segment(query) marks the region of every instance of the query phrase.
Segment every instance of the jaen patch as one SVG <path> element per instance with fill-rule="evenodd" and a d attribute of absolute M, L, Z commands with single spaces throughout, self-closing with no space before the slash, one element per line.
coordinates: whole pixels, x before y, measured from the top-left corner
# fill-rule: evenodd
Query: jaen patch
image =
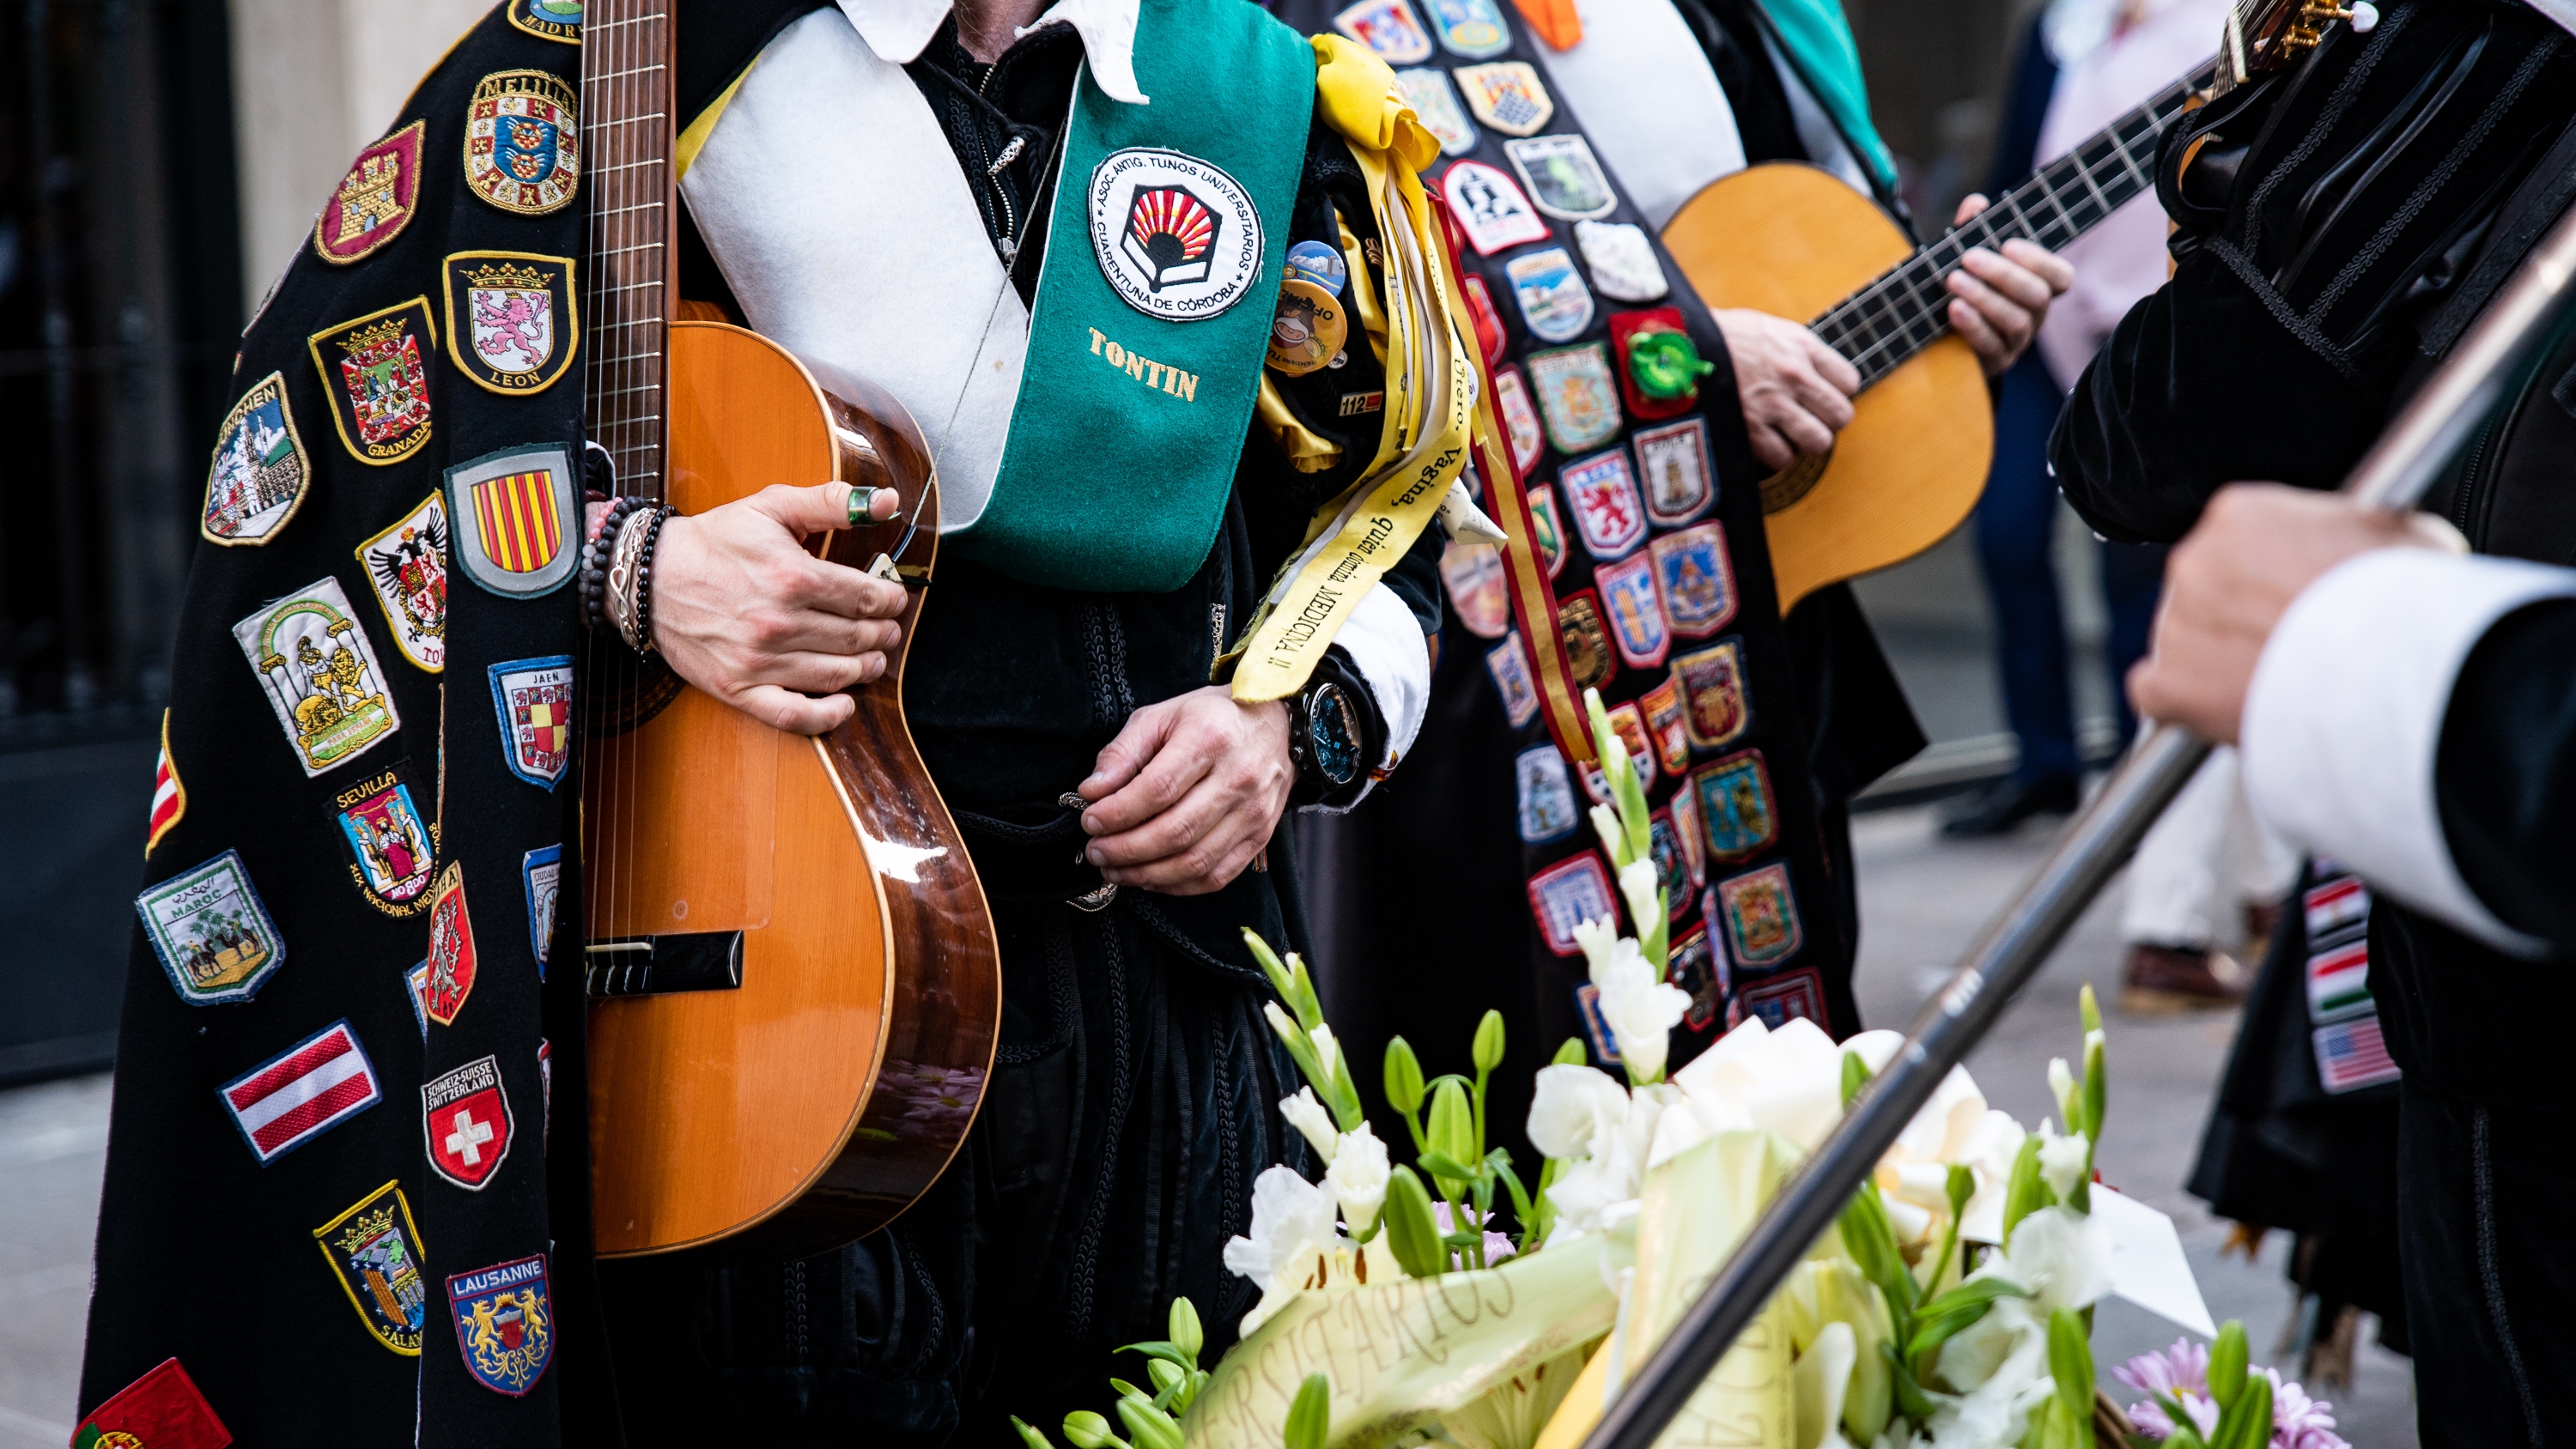
<path fill-rule="evenodd" d="M 1088 188 L 1088 212 L 1096 260 L 1113 289 L 1135 310 L 1166 321 L 1191 322 L 1218 316 L 1243 299 L 1259 270 L 1264 247 L 1261 219 L 1250 194 L 1228 173 L 1211 163 L 1172 150 L 1130 148 L 1111 153 L 1095 167 Z"/>
<path fill-rule="evenodd" d="M 575 197 L 580 171 L 578 101 L 572 84 L 546 71 L 513 70 L 487 75 L 479 82 L 469 106 L 463 160 L 466 183 L 479 196 L 496 207 L 526 215 L 542 215 L 561 209 Z"/>
<path fill-rule="evenodd" d="M 458 370 L 485 389 L 508 396 L 544 391 L 565 374 L 577 349 L 579 326 L 573 282 L 575 265 L 569 258 L 515 252 L 477 251 L 452 254 L 443 263 L 446 340 L 449 357 Z"/>
<path fill-rule="evenodd" d="M 432 431 L 432 395 L 425 361 L 435 350 L 436 330 L 425 295 L 324 329 L 308 338 L 308 346 L 346 451 L 370 465 L 388 465 L 407 459 L 428 442 Z"/>
<path fill-rule="evenodd" d="M 426 1316 L 427 1283 L 424 1278 L 419 1234 L 398 1181 L 389 1181 L 312 1233 L 369 1334 L 390 1350 L 409 1357 L 420 1353 Z"/>

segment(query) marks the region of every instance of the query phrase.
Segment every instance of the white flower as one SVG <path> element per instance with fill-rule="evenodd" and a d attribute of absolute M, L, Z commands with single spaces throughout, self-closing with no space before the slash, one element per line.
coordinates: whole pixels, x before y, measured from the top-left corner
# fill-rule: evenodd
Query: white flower
<path fill-rule="evenodd" d="M 1962 1237 L 1976 1242 L 1997 1243 L 2002 1239 L 2002 1211 L 2014 1161 L 2027 1134 L 2010 1115 L 1996 1108 L 1984 1112 L 1955 1159 L 1972 1167 L 1976 1181 L 1976 1191 L 1962 1217 Z"/>
<path fill-rule="evenodd" d="M 1792 1390 L 1797 1443 L 1810 1449 L 1853 1449 L 1842 1431 L 1843 1408 L 1858 1350 L 1856 1336 L 1848 1323 L 1836 1321 L 1825 1324 L 1805 1352 L 1798 1355 L 1792 1367 Z"/>
<path fill-rule="evenodd" d="M 1745 1129 L 1775 1131 L 1803 1151 L 1811 1151 L 1840 1119 L 1840 1051 L 1814 1022 L 1794 1018 L 1778 1031 L 1768 1031 L 1759 1019 L 1751 1017 L 1674 1075 L 1674 1082 L 1708 1133 Z M 1665 1155 L 1659 1142 L 1657 1159 Z"/>
<path fill-rule="evenodd" d="M 1527 1129 L 1532 1144 L 1546 1157 L 1572 1161 L 1591 1155 L 1596 1141 L 1604 1141 L 1618 1130 L 1630 1107 L 1630 1094 L 1608 1075 L 1587 1065 L 1553 1064 L 1536 1072 Z"/>
<path fill-rule="evenodd" d="M 1631 1080 L 1652 1082 L 1663 1075 L 1672 1028 L 1681 1021 L 1691 1002 L 1690 994 L 1656 977 L 1631 939 L 1622 939 L 1610 969 L 1596 974 L 1597 1008 L 1609 1029 Z"/>
<path fill-rule="evenodd" d="M 1661 878 L 1651 858 L 1639 858 L 1619 870 L 1618 883 L 1639 931 L 1644 934 L 1651 924 L 1666 917 L 1666 907 L 1659 898 L 1661 891 Z"/>
<path fill-rule="evenodd" d="M 1327 1156 L 1331 1164 L 1325 1183 L 1339 1203 L 1345 1220 L 1354 1234 L 1365 1234 L 1376 1219 L 1386 1197 L 1390 1176 L 1389 1153 L 1366 1122 L 1357 1129 L 1340 1135 L 1338 1148 Z"/>
<path fill-rule="evenodd" d="M 1337 1081 L 1344 1073 L 1344 1064 L 1341 1050 L 1328 1024 L 1319 1023 L 1309 1035 L 1320 1072 L 1327 1084 Z"/>
<path fill-rule="evenodd" d="M 1257 1176 L 1253 1190 L 1250 1235 L 1230 1238 L 1223 1251 L 1223 1262 L 1229 1270 L 1266 1287 L 1306 1255 L 1331 1246 L 1337 1239 L 1334 1196 L 1325 1188 L 1309 1182 L 1288 1166 L 1273 1166 Z"/>
<path fill-rule="evenodd" d="M 1610 860 L 1617 861 L 1627 850 L 1626 835 L 1617 815 L 1609 805 L 1596 804 L 1590 809 L 1589 818 Z"/>
<path fill-rule="evenodd" d="M 2045 1322 L 2025 1299 L 1996 1299 L 1985 1315 L 1943 1344 L 1936 1361 L 1935 1379 L 1960 1396 L 1941 1395 L 1931 1424 L 1931 1443 L 1941 1449 L 1986 1449 L 2017 1443 L 2027 1428 L 2029 1412 L 2048 1398 L 2054 1384 L 2048 1373 Z"/>
<path fill-rule="evenodd" d="M 1976 1276 L 2000 1276 L 2028 1290 L 2037 1313 L 2041 1316 L 2058 1307 L 2080 1310 L 2093 1304 L 2112 1289 L 2112 1233 L 2104 1219 L 2057 1206 L 2032 1212 L 2014 1227 L 2004 1252 L 1991 1256 Z"/>
<path fill-rule="evenodd" d="M 1303 1039 L 1303 1032 L 1294 1019 L 1283 1010 L 1276 1000 L 1263 1003 L 1263 1012 L 1266 1019 L 1283 1042 L 1294 1044 Z"/>
<path fill-rule="evenodd" d="M 1622 939 L 1617 931 L 1615 916 L 1607 916 L 1594 920 L 1579 920 L 1573 926 L 1573 934 L 1586 959 L 1591 978 L 1597 983 L 1606 963 L 1614 959 Z M 1631 951 L 1636 949 L 1634 941 L 1628 941 Z"/>
<path fill-rule="evenodd" d="M 2040 1131 L 2039 1169 L 2043 1180 L 2061 1203 L 2066 1202 L 2085 1173 L 2089 1143 L 2083 1133 L 2060 1137 L 2051 1122 L 2043 1118 Z"/>
<path fill-rule="evenodd" d="M 2077 1084 L 2067 1061 L 2063 1057 L 2050 1059 L 2046 1074 L 2053 1100 L 2058 1104 L 2061 1116 L 2070 1126 L 2078 1120 L 2080 1101 Z"/>
<path fill-rule="evenodd" d="M 1296 1095 L 1280 1100 L 1279 1107 L 1284 1117 L 1314 1148 L 1323 1162 L 1330 1164 L 1334 1159 L 1339 1133 L 1336 1121 L 1313 1094 L 1311 1087 L 1301 1087 Z"/>
<path fill-rule="evenodd" d="M 1640 1194 L 1648 1147 L 1655 1139 L 1657 1123 L 1675 1096 L 1668 1087 L 1656 1086 L 1625 1094 L 1624 1112 L 1614 1120 L 1597 1121 L 1587 1143 L 1588 1154 L 1563 1170 L 1547 1195 L 1559 1213 L 1549 1239 L 1551 1245 L 1610 1227 L 1634 1214 Z M 1550 1068 L 1545 1070 L 1591 1070 Z"/>

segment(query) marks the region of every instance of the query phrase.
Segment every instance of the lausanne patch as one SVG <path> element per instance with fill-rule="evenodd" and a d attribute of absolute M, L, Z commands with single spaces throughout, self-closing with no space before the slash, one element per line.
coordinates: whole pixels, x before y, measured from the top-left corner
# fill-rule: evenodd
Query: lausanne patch
<path fill-rule="evenodd" d="M 160 746 L 155 768 L 154 791 L 151 807 L 146 852 L 147 859 L 161 841 L 184 817 L 187 802 L 185 789 L 172 760 L 169 745 L 170 711 L 165 708 L 161 729 Z"/>
<path fill-rule="evenodd" d="M 1414 65 L 1430 59 L 1434 53 L 1429 36 L 1406 0 L 1363 0 L 1337 13 L 1333 23 L 1338 32 L 1362 44 L 1391 66 Z"/>
<path fill-rule="evenodd" d="M 195 1005 L 251 1001 L 286 958 L 282 936 L 260 899 L 237 851 L 227 850 L 212 859 L 142 890 L 135 904 L 150 943 L 182 1000 Z"/>
<path fill-rule="evenodd" d="M 1758 749 L 1748 749 L 1728 756 L 1694 773 L 1692 779 L 1710 857 L 1723 863 L 1748 859 L 1768 848 L 1777 838 L 1777 816 L 1764 758 Z"/>
<path fill-rule="evenodd" d="M 1625 447 L 1614 447 L 1606 451 L 1565 463 L 1558 471 L 1558 481 L 1574 519 L 1577 532 L 1589 552 L 1598 560 L 1615 560 L 1626 556 L 1646 539 L 1647 526 Z"/>
<path fill-rule="evenodd" d="M 467 112 L 463 157 L 464 175 L 469 188 L 493 206 L 522 215 L 542 215 L 561 209 L 575 197 L 581 167 L 577 96 L 571 83 L 541 70 L 511 70 L 486 75 L 477 85 Z"/>
<path fill-rule="evenodd" d="M 532 949 L 542 984 L 549 962 L 550 950 L 556 931 L 560 894 L 562 846 L 556 845 L 529 851 L 523 856 L 523 871 Z"/>
<path fill-rule="evenodd" d="M 521 31 L 546 39 L 573 45 L 581 44 L 585 5 L 582 0 L 509 0 L 507 15 L 510 24 Z"/>
<path fill-rule="evenodd" d="M 1635 668 L 1653 668 L 1663 664 L 1671 646 L 1671 634 L 1657 587 L 1652 558 L 1642 553 L 1623 561 L 1598 567 L 1594 576 L 1609 615 L 1612 637 L 1624 663 Z"/>
<path fill-rule="evenodd" d="M 1524 645 L 1516 630 L 1486 653 L 1486 662 L 1505 710 L 1508 724 L 1514 731 L 1526 727 L 1539 709 L 1539 700 Z"/>
<path fill-rule="evenodd" d="M 1506 573 L 1498 548 L 1454 539 L 1444 546 L 1439 568 L 1450 600 L 1462 623 L 1477 637 L 1498 639 L 1511 628 Z"/>
<path fill-rule="evenodd" d="M 379 1080 L 351 1025 L 344 1019 L 299 1042 L 219 1088 L 219 1096 L 262 1166 L 363 1112 L 383 1099 Z"/>
<path fill-rule="evenodd" d="M 1489 256 L 1527 242 L 1546 240 L 1552 233 L 1509 174 L 1482 162 L 1463 160 L 1452 164 L 1441 178 L 1441 190 L 1454 216 L 1479 254 Z"/>
<path fill-rule="evenodd" d="M 406 917 L 419 913 L 435 867 L 433 840 L 401 775 L 401 767 L 393 767 L 336 796 L 337 821 L 354 857 L 350 874 L 372 906 L 391 917 Z"/>
<path fill-rule="evenodd" d="M 1606 348 L 1598 343 L 1531 353 L 1525 363 L 1549 440 L 1560 453 L 1571 455 L 1591 449 L 1615 437 L 1622 426 L 1622 414 Z"/>
<path fill-rule="evenodd" d="M 488 1055 L 436 1077 L 421 1088 L 424 1129 L 430 1165 L 443 1179 L 472 1192 L 486 1186 L 507 1156 L 514 1134 L 512 1117 L 494 1056 Z"/>
<path fill-rule="evenodd" d="M 1715 646 L 1674 659 L 1671 673 L 1683 697 L 1685 730 L 1695 750 L 1719 750 L 1743 735 L 1751 724 L 1750 705 L 1744 679 L 1741 642 L 1731 637 Z"/>
<path fill-rule="evenodd" d="M 1795 954 L 1802 944 L 1803 936 L 1786 863 L 1777 863 L 1719 882 L 1715 888 L 1727 936 L 1730 956 L 1738 966 L 1758 968 L 1775 964 Z"/>
<path fill-rule="evenodd" d="M 452 466 L 445 471 L 446 511 L 455 531 L 454 560 L 470 580 L 489 591 L 510 598 L 531 598 L 551 592 L 571 577 L 578 563 L 576 532 L 582 520 L 574 490 L 579 473 L 572 449 L 558 443 L 499 450 Z"/>
<path fill-rule="evenodd" d="M 527 1394 L 551 1361 L 553 1319 L 545 1255 L 539 1254 L 448 1278 L 446 1289 L 465 1365 L 476 1381 L 491 1390 L 515 1397 Z"/>
<path fill-rule="evenodd" d="M 358 546 L 355 553 L 383 610 L 398 649 L 413 664 L 430 673 L 443 672 L 448 574 L 448 522 L 443 497 L 434 492 L 401 518 Z"/>
<path fill-rule="evenodd" d="M 201 508 L 200 535 L 208 541 L 224 546 L 263 545 L 289 523 L 303 500 L 313 471 L 291 414 L 281 373 L 273 372 L 253 386 L 233 406 L 220 427 Z"/>
<path fill-rule="evenodd" d="M 1546 844 L 1572 836 L 1582 821 L 1564 759 L 1552 743 L 1541 743 L 1521 751 L 1515 758 L 1519 837 L 1526 845 Z"/>
<path fill-rule="evenodd" d="M 398 1181 L 389 1181 L 312 1233 L 369 1334 L 391 1351 L 410 1357 L 420 1354 L 425 1323 L 427 1287 L 418 1231 Z"/>
<path fill-rule="evenodd" d="M 315 224 L 314 250 L 325 262 L 346 265 L 362 260 L 396 239 L 416 214 L 425 121 L 416 121 L 361 150 Z"/>
<path fill-rule="evenodd" d="M 520 778 L 552 790 L 565 775 L 569 763 L 574 677 L 573 658 L 567 655 L 494 663 L 488 669 L 507 767 Z"/>
<path fill-rule="evenodd" d="M 360 461 L 381 467 L 409 458 L 427 443 L 432 433 L 432 407 L 426 360 L 436 347 L 436 327 L 425 295 L 313 333 L 307 344 L 345 449 Z"/>
<path fill-rule="evenodd" d="M 400 718 L 385 688 L 383 670 L 336 577 L 326 577 L 236 623 L 232 632 L 257 675 L 309 778 L 323 774 L 376 746 L 400 728 Z"/>
<path fill-rule="evenodd" d="M 1537 923 L 1550 950 L 1559 957 L 1571 957 L 1581 950 L 1572 930 L 1580 922 L 1614 916 L 1610 877 L 1598 853 L 1588 849 L 1541 871 L 1530 879 L 1526 887 Z"/>
<path fill-rule="evenodd" d="M 421 1004 L 428 1019 L 442 1026 L 452 1026 L 474 988 L 478 973 L 478 954 L 472 932 L 460 862 L 450 862 L 440 874 L 431 912 L 426 982 Z"/>
<path fill-rule="evenodd" d="M 1219 316 L 1244 298 L 1260 273 L 1264 247 L 1262 223 L 1249 193 L 1227 172 L 1208 161 L 1164 148 L 1129 148 L 1110 153 L 1095 166 L 1088 185 L 1088 216 L 1096 262 L 1114 291 L 1136 311 L 1170 322 L 1193 322 Z"/>
<path fill-rule="evenodd" d="M 1652 521 L 1667 528 L 1686 525 L 1706 510 L 1716 496 L 1704 419 L 1694 417 L 1677 423 L 1638 431 L 1632 439 L 1645 485 L 1647 513 Z"/>
<path fill-rule="evenodd" d="M 1738 596 L 1722 528 L 1713 522 L 1656 538 L 1650 546 L 1673 632 L 1692 639 L 1714 635 L 1735 618 Z"/>
<path fill-rule="evenodd" d="M 544 391 L 565 374 L 578 348 L 579 324 L 574 285 L 575 263 L 569 258 L 503 251 L 470 251 L 449 255 L 442 263 L 448 355 L 457 369 L 486 390 L 506 395 L 526 395 Z"/>

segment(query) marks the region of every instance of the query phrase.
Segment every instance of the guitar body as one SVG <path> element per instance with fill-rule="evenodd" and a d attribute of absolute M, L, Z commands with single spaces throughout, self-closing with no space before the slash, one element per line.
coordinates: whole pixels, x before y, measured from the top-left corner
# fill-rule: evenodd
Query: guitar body
<path fill-rule="evenodd" d="M 961 841 L 917 756 L 899 705 L 903 664 L 935 557 L 938 513 L 927 448 L 899 402 L 859 382 L 836 378 L 830 395 L 796 359 L 756 333 L 714 322 L 676 322 L 669 330 L 669 503 L 693 515 L 782 482 L 850 481 L 898 488 L 915 520 L 823 534 L 817 551 L 856 568 L 891 554 L 910 588 L 903 643 L 881 680 L 854 689 L 855 717 L 820 739 L 777 732 L 650 665 L 633 676 L 618 723 L 594 726 L 584 756 L 584 868 L 590 984 L 589 1099 L 597 1248 L 609 1258 L 669 1251 L 727 1240 L 784 1257 L 820 1253 L 882 1227 L 928 1187 L 963 1142 L 991 1063 L 1000 1006 L 999 964 L 989 912 Z"/>
<path fill-rule="evenodd" d="M 1820 467 L 1807 459 L 1763 484 L 1766 529 L 1782 610 L 1821 587 L 1899 562 L 1931 547 L 1965 520 L 1984 487 L 1993 448 L 1991 403 L 1981 365 L 1964 340 L 1945 334 L 1854 398 L 1854 417 Z M 1914 243 L 1869 200 L 1821 169 L 1793 162 L 1748 167 L 1701 190 L 1668 221 L 1661 239 L 1703 301 L 1711 308 L 1750 308 L 1794 319 L 1816 318 L 1914 253 Z"/>

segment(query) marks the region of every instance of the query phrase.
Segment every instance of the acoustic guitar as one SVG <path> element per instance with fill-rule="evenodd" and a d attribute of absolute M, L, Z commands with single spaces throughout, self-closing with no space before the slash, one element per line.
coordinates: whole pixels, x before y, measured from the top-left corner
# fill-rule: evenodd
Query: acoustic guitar
<path fill-rule="evenodd" d="M 817 739 L 781 733 L 680 681 L 659 662 L 604 643 L 586 662 L 582 785 L 590 1124 L 597 1251 L 615 1258 L 726 1241 L 785 1257 L 823 1252 L 883 1226 L 924 1192 L 958 1150 L 980 1100 L 998 1029 L 1000 978 L 993 923 L 962 841 L 917 754 L 901 711 L 902 651 L 879 680 L 855 689 L 853 719 Z M 841 481 L 898 489 L 907 511 L 885 524 L 831 531 L 807 541 L 817 555 L 898 579 L 910 592 L 901 620 L 907 650 L 936 561 L 938 505 L 929 450 L 902 404 L 859 378 L 824 376 L 756 333 L 718 322 L 681 320 L 673 267 L 672 24 L 670 0 L 591 0 L 584 21 L 582 140 L 591 217 L 584 296 L 588 436 L 614 460 L 620 489 L 696 514 L 778 483 Z"/>

